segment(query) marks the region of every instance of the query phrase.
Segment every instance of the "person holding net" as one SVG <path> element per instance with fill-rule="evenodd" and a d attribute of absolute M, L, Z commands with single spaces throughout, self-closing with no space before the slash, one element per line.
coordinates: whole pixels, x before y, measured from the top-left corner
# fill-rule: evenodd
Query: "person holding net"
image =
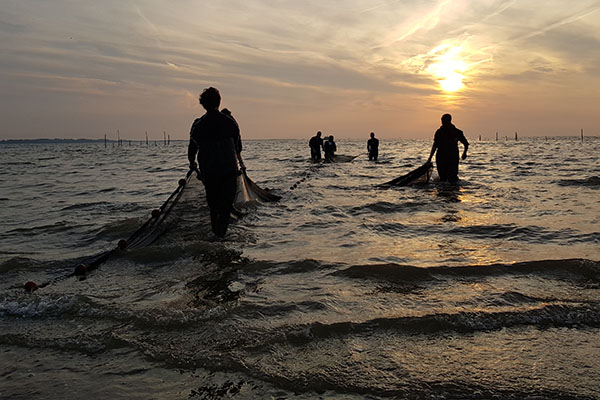
<path fill-rule="evenodd" d="M 200 178 L 204 183 L 207 201 L 210 211 L 211 225 L 212 231 L 216 237 L 222 238 L 226 234 L 236 194 L 238 171 L 238 151 L 241 140 L 238 124 L 229 116 L 219 111 L 221 99 L 219 91 L 212 86 L 203 90 L 199 97 L 199 102 L 206 111 L 204 115 L 193 122 L 190 133 L 190 141 L 188 147 L 188 158 L 190 165 L 190 169 L 199 169 Z"/>

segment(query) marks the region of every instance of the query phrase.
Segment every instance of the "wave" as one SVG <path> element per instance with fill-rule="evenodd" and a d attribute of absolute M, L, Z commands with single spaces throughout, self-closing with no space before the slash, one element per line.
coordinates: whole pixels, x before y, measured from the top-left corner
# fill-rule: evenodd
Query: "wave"
<path fill-rule="evenodd" d="M 565 186 L 570 187 L 568 186 L 579 187 L 586 187 L 596 189 L 600 188 L 600 177 L 596 176 L 592 176 L 592 177 L 580 179 L 563 179 L 556 182 L 560 186 Z"/>
<path fill-rule="evenodd" d="M 485 237 L 485 238 L 513 240 L 539 243 L 541 242 L 546 243 L 550 241 L 557 240 L 581 241 L 583 236 L 576 230 L 567 228 L 554 231 L 538 226 L 520 226 L 512 224 L 493 224 L 491 225 L 483 225 L 460 227 L 456 227 L 448 231 L 449 233 L 470 236 Z"/>
<path fill-rule="evenodd" d="M 23 271 L 32 268 L 36 268 L 43 263 L 34 259 L 22 257 L 14 257 L 0 263 L 0 274 L 15 270 Z"/>
<path fill-rule="evenodd" d="M 256 261 L 246 264 L 243 270 L 248 273 L 257 272 L 264 272 L 270 274 L 287 274 L 304 273 L 319 270 L 325 270 L 331 268 L 331 264 L 325 264 L 319 261 L 310 259 L 303 260 L 286 262 L 262 261 Z"/>
<path fill-rule="evenodd" d="M 72 229 L 77 228 L 84 226 L 90 226 L 93 224 L 79 224 L 76 226 L 74 226 L 69 223 L 65 221 L 60 221 L 55 223 L 46 225 L 36 226 L 28 228 L 18 228 L 7 231 L 7 234 L 16 235 L 29 236 L 33 236 L 43 234 L 54 234 L 68 231 Z"/>
<path fill-rule="evenodd" d="M 465 237 L 473 237 L 479 240 L 486 239 L 501 239 L 531 243 L 541 243 L 545 244 L 558 241 L 562 244 L 566 243 L 597 242 L 600 237 L 600 232 L 585 233 L 569 228 L 554 230 L 535 225 L 521 226 L 514 224 L 500 224 L 461 226 L 443 224 L 427 225 L 413 225 L 394 222 L 383 222 L 385 223 L 370 224 L 370 229 L 383 234 L 421 237 L 425 231 L 430 235 L 455 235 Z M 440 219 L 445 222 L 455 222 L 461 219 L 460 215 L 448 214 Z"/>
<path fill-rule="evenodd" d="M 71 210 L 88 209 L 94 210 L 101 207 L 105 207 L 111 203 L 100 201 L 102 202 L 99 202 L 79 203 L 63 207 L 60 211 L 67 211 Z"/>
<path fill-rule="evenodd" d="M 449 266 L 444 265 L 427 267 L 420 267 L 395 263 L 351 265 L 326 263 L 312 259 L 306 259 L 294 261 L 282 262 L 259 260 L 246 263 L 241 271 L 248 274 L 281 275 L 325 271 L 328 275 L 357 279 L 372 279 L 393 282 L 411 282 L 435 280 L 440 278 L 495 277 L 507 275 L 529 275 L 559 279 L 579 279 L 600 282 L 600 261 L 581 259 L 538 260 L 505 264 L 500 263 L 483 265 Z"/>
<path fill-rule="evenodd" d="M 331 273 L 333 275 L 364 279 L 376 279 L 393 282 L 420 281 L 432 280 L 442 277 L 462 278 L 467 277 L 491 277 L 505 275 L 533 275 L 552 278 L 573 279 L 582 279 L 600 282 L 600 261 L 595 261 L 584 259 L 564 259 L 562 260 L 545 260 L 522 262 L 511 264 L 476 265 L 451 267 L 447 266 L 422 267 L 394 264 L 364 265 L 356 265 Z"/>
<path fill-rule="evenodd" d="M 35 163 L 34 162 L 22 161 L 17 161 L 9 162 L 11 161 L 7 162 L 6 161 L 5 165 L 35 165 Z"/>
<path fill-rule="evenodd" d="M 364 334 L 376 331 L 389 330 L 406 334 L 428 334 L 452 331 L 463 333 L 484 332 L 519 326 L 535 326 L 540 328 L 559 327 L 575 327 L 584 326 L 596 328 L 600 327 L 600 306 L 587 304 L 578 306 L 553 304 L 523 311 L 486 311 L 432 314 L 421 316 L 409 316 L 394 318 L 378 318 L 362 322 L 338 322 L 329 324 L 318 322 L 297 326 L 289 326 L 285 332 L 286 341 L 294 343 L 303 343 L 335 336 Z"/>
<path fill-rule="evenodd" d="M 376 202 L 350 208 L 349 211 L 354 215 L 358 215 L 372 212 L 384 214 L 389 214 L 393 213 L 406 212 L 412 213 L 418 210 L 424 209 L 429 206 L 426 202 L 412 201 L 406 201 L 398 203 L 394 203 L 383 201 Z"/>
<path fill-rule="evenodd" d="M 213 319 L 225 313 L 226 309 L 212 309 L 200 308 L 188 309 L 184 312 L 179 309 L 171 307 L 163 307 L 140 309 L 98 303 L 93 297 L 81 294 L 69 295 L 57 294 L 41 297 L 34 296 L 8 295 L 0 299 L 0 316 L 7 317 L 16 317 L 22 319 L 29 319 L 34 321 L 40 318 L 57 318 L 67 322 L 70 318 L 82 319 L 87 318 L 94 320 L 102 319 L 122 323 L 127 323 L 142 329 L 151 329 L 159 325 L 163 327 L 182 327 L 190 325 L 194 326 L 199 322 Z"/>
<path fill-rule="evenodd" d="M 108 224 L 104 226 L 97 231 L 97 236 L 103 238 L 111 238 L 113 239 L 126 237 L 134 231 L 143 223 L 143 219 L 133 218 L 128 219 L 119 221 Z"/>

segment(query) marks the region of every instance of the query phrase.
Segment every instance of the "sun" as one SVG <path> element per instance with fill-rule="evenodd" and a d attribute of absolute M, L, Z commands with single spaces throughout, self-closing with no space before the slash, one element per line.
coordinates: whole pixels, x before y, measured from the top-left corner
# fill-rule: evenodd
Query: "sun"
<path fill-rule="evenodd" d="M 435 53 L 443 51 L 443 53 L 436 56 L 433 63 L 427 68 L 427 72 L 431 74 L 438 82 L 440 85 L 441 89 L 447 92 L 456 92 L 464 87 L 463 79 L 466 77 L 462 74 L 467 68 L 467 64 L 458 57 L 461 50 L 460 46 L 449 48 L 444 48 L 436 49 Z"/>
<path fill-rule="evenodd" d="M 442 89 L 447 92 L 454 92 L 459 90 L 465 86 L 462 81 L 464 78 L 464 76 L 453 71 L 448 73 L 446 77 L 438 82 Z"/>

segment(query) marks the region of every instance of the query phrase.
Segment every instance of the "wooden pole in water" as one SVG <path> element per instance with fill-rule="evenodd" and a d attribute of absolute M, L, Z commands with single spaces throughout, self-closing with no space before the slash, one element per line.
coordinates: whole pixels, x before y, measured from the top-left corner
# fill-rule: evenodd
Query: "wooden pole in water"
<path fill-rule="evenodd" d="M 168 135 L 168 139 L 167 144 L 170 145 L 170 135 Z"/>
<path fill-rule="evenodd" d="M 516 131 L 515 133 L 515 141 L 519 140 L 518 139 L 518 136 Z"/>
<path fill-rule="evenodd" d="M 164 144 L 165 146 L 167 145 L 166 136 L 166 131 L 163 131 Z"/>
<path fill-rule="evenodd" d="M 583 144 L 584 140 L 584 135 L 583 128 L 581 128 L 581 141 Z"/>
<path fill-rule="evenodd" d="M 104 143 L 106 149 L 107 146 L 107 136 L 105 133 L 104 138 Z"/>
<path fill-rule="evenodd" d="M 117 130 L 118 135 L 117 146 L 121 146 L 120 136 L 120 132 L 121 131 Z"/>
<path fill-rule="evenodd" d="M 496 132 L 495 140 L 498 141 L 498 132 Z"/>
<path fill-rule="evenodd" d="M 148 137 L 147 130 L 145 134 L 146 136 L 146 145 L 148 145 Z"/>

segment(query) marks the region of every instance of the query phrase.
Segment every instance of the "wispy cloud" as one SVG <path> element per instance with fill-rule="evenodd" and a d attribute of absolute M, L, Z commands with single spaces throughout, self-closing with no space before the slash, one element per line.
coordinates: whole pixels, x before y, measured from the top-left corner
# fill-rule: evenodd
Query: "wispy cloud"
<path fill-rule="evenodd" d="M 393 42 L 400 42 L 409 37 L 415 33 L 421 30 L 431 30 L 435 28 L 438 24 L 445 7 L 452 3 L 453 0 L 441 0 L 438 4 L 434 9 L 422 18 L 413 26 L 409 27 L 408 31 L 396 38 Z"/>
<path fill-rule="evenodd" d="M 6 121 L 0 133 L 3 137 L 30 131 L 28 118 L 17 119 L 19 115 L 37 114 L 51 127 L 52 118 L 67 121 L 76 106 L 82 115 L 103 115 L 94 121 L 113 120 L 121 126 L 134 126 L 145 113 L 149 124 L 174 126 L 176 130 L 187 133 L 189 119 L 198 112 L 197 93 L 203 86 L 216 85 L 223 89 L 224 99 L 249 126 L 257 127 L 250 135 L 300 134 L 318 124 L 346 126 L 348 135 L 360 134 L 362 128 L 394 133 L 399 122 L 415 135 L 422 131 L 422 121 L 438 117 L 438 111 L 450 106 L 467 112 L 493 97 L 528 91 L 535 93 L 559 85 L 565 93 L 586 81 L 585 88 L 578 88 L 579 97 L 595 98 L 590 88 L 599 83 L 597 60 L 600 44 L 597 0 L 581 0 L 575 3 L 551 0 L 542 8 L 536 3 L 511 0 L 441 0 L 433 1 L 383 0 L 376 4 L 366 0 L 350 0 L 342 4 L 288 1 L 244 0 L 125 3 L 121 1 L 86 2 L 21 0 L 4 4 L 0 20 L 0 89 L 11 95 L 0 99 L 0 118 Z M 452 98 L 441 95 L 437 74 L 459 72 L 465 87 Z M 254 121 L 270 120 L 269 126 L 259 129 Z M 88 122 L 84 129 L 104 129 Z M 526 107 L 514 105 L 518 112 L 525 112 Z M 557 97 L 556 108 L 565 105 Z M 295 121 L 293 128 L 285 121 Z"/>

